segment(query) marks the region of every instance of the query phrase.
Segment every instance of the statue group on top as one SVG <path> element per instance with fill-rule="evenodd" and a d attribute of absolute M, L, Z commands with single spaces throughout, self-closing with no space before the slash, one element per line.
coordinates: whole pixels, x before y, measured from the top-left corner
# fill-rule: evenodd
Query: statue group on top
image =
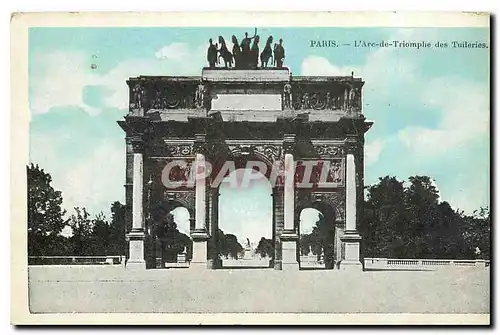
<path fill-rule="evenodd" d="M 285 56 L 285 52 L 282 39 L 272 47 L 273 37 L 269 36 L 263 51 L 259 54 L 259 46 L 260 38 L 257 34 L 257 29 L 255 29 L 254 36 L 249 38 L 247 31 L 240 44 L 234 34 L 231 39 L 233 44 L 231 52 L 227 47 L 226 42 L 222 36 L 218 36 L 218 42 L 214 45 L 212 39 L 209 39 L 209 46 L 207 52 L 207 59 L 210 68 L 215 68 L 217 64 L 221 64 L 220 59 L 224 64 L 224 68 L 247 69 L 257 69 L 259 66 L 259 55 L 261 68 L 273 67 L 282 68 Z M 274 66 L 269 66 L 271 64 Z"/>

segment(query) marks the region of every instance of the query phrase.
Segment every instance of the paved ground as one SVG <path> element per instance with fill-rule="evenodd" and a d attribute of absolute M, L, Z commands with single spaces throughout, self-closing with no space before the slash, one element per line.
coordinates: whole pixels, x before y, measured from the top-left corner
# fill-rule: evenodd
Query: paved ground
<path fill-rule="evenodd" d="M 55 312 L 219 312 L 303 312 L 354 313 L 358 312 L 375 313 L 489 313 L 489 269 L 461 269 L 434 271 L 372 271 L 353 273 L 331 270 L 284 272 L 267 269 L 221 270 L 163 269 L 134 273 L 120 267 L 66 266 L 58 267 L 34 266 L 29 268 L 29 287 L 30 309 L 32 313 Z"/>

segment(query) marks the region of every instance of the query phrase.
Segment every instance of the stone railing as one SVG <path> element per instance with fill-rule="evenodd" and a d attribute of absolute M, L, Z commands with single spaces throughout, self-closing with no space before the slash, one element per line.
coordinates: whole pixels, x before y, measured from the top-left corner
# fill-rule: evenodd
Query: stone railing
<path fill-rule="evenodd" d="M 456 260 L 434 259 L 398 259 L 376 258 L 364 258 L 364 262 L 365 270 L 400 269 L 430 270 L 461 268 L 485 268 L 490 266 L 490 260 Z"/>
<path fill-rule="evenodd" d="M 118 265 L 125 266 L 126 256 L 123 255 L 119 256 L 28 256 L 28 265 Z"/>
<path fill-rule="evenodd" d="M 187 258 L 187 254 L 185 253 L 179 253 L 177 256 L 177 262 L 166 262 L 166 263 L 162 265 L 162 258 L 160 257 L 156 257 L 156 268 L 188 268 L 190 264 L 190 262 Z"/>

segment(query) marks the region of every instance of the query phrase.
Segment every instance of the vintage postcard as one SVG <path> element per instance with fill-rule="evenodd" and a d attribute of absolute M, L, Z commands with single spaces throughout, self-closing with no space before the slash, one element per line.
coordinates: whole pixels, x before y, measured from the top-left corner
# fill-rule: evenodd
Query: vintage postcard
<path fill-rule="evenodd" d="M 211 13 L 17 13 L 11 18 L 12 46 L 12 216 L 11 220 L 12 324 L 427 324 L 489 324 L 491 283 L 490 184 L 490 18 L 488 13 Z"/>

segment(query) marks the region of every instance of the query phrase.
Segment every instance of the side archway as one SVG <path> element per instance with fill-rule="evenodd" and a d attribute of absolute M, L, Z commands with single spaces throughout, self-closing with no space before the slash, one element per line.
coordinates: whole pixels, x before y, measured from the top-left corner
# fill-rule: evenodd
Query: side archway
<path fill-rule="evenodd" d="M 336 248 L 335 223 L 336 221 L 336 210 L 329 203 L 322 201 L 316 201 L 305 201 L 299 202 L 296 211 L 296 219 L 299 236 L 299 256 L 301 261 L 300 268 L 315 267 L 331 269 L 335 267 L 337 255 Z M 304 213 L 317 213 L 316 219 L 309 217 L 308 230 L 302 229 L 301 225 L 306 223 L 304 220 Z M 310 220 L 317 220 L 312 224 Z"/>
<path fill-rule="evenodd" d="M 193 211 L 185 205 L 189 204 L 185 201 L 171 200 L 167 199 L 156 204 L 151 210 L 149 233 L 152 239 L 153 256 L 154 267 L 159 268 L 163 268 L 169 264 L 183 262 L 187 265 L 192 258 L 192 240 L 190 236 L 191 227 L 193 224 Z"/>

